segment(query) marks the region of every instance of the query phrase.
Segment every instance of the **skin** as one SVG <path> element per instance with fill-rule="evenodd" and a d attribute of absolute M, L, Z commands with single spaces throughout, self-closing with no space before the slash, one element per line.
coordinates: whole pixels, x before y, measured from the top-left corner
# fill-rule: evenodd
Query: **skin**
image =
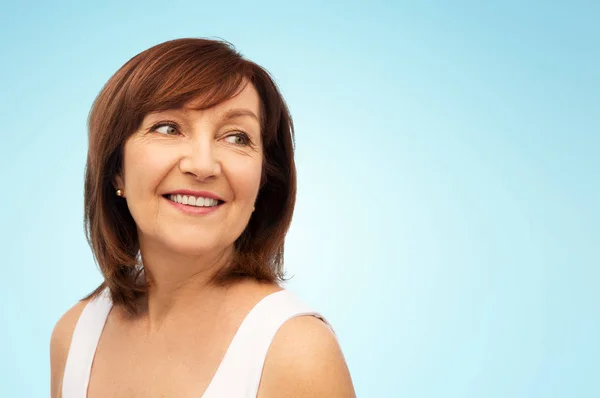
<path fill-rule="evenodd" d="M 220 287 L 209 284 L 210 277 L 232 254 L 234 241 L 240 236 L 250 219 L 259 189 L 263 157 L 259 121 L 247 115 L 224 119 L 222 115 L 233 109 L 243 109 L 260 117 L 260 99 L 254 87 L 249 83 L 238 95 L 210 109 L 199 111 L 186 108 L 147 115 L 139 128 L 125 144 L 123 173 L 115 177 L 114 188 L 120 188 L 137 225 L 141 251 L 147 278 L 152 282 L 140 315 L 132 317 L 118 307 L 111 309 L 97 348 L 89 384 L 88 397 L 202 397 L 241 322 L 254 305 L 264 297 L 281 289 L 278 285 L 260 283 L 251 279 L 242 280 L 228 287 Z M 337 341 L 325 324 L 315 317 L 303 316 L 288 320 L 278 331 L 266 357 L 257 397 L 355 397 L 349 372 Z M 86 301 L 78 303 L 63 315 L 53 330 L 50 347 L 51 365 L 51 397 L 60 398 L 61 382 L 73 330 Z M 201 216 L 184 214 L 169 203 L 162 195 L 179 188 L 214 192 L 226 201 L 217 212 Z M 165 121 L 177 122 L 178 128 L 164 126 L 153 129 L 156 124 Z"/>

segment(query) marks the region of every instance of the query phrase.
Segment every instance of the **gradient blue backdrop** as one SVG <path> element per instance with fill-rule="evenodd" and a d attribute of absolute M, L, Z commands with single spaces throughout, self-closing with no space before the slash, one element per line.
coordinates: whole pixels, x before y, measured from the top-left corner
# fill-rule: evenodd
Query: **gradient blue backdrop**
<path fill-rule="evenodd" d="M 34 2 L 1 2 L 0 63 L 1 168 L 0 393 L 2 397 L 40 397 L 49 395 L 48 345 L 52 327 L 62 313 L 101 281 L 84 237 L 82 219 L 83 170 L 86 156 L 86 118 L 93 100 L 109 77 L 132 56 L 157 43 L 179 37 L 221 37 L 231 42 L 247 57 L 265 66 L 274 76 L 289 104 L 296 123 L 299 188 L 297 210 L 287 243 L 287 269 L 296 276 L 287 286 L 324 313 L 336 328 L 360 397 L 600 397 L 599 367 L 600 189 L 600 110 L 600 9 L 596 2 L 472 1 L 468 2 L 245 1 Z"/>

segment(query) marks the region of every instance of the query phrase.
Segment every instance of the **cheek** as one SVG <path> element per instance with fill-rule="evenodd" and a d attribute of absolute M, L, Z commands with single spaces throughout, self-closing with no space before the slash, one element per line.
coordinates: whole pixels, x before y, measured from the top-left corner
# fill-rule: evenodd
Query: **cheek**
<path fill-rule="evenodd" d="M 137 145 L 133 146 L 125 153 L 125 184 L 128 190 L 128 198 L 135 200 L 140 200 L 149 195 L 154 195 L 155 190 L 170 168 L 169 162 L 173 159 L 161 151 L 152 150 L 150 146 Z"/>
<path fill-rule="evenodd" d="M 262 158 L 256 159 L 249 159 L 228 164 L 225 171 L 230 182 L 232 190 L 235 196 L 235 201 L 253 204 L 257 196 L 260 185 L 262 170 Z"/>
<path fill-rule="evenodd" d="M 138 227 L 145 232 L 149 232 L 156 228 L 156 223 L 160 208 L 159 198 L 156 192 L 161 181 L 165 176 L 169 169 L 169 162 L 173 159 L 161 151 L 152 150 L 151 146 L 147 146 L 139 145 L 132 145 L 125 154 L 124 164 L 125 166 L 125 191 L 128 208 Z"/>

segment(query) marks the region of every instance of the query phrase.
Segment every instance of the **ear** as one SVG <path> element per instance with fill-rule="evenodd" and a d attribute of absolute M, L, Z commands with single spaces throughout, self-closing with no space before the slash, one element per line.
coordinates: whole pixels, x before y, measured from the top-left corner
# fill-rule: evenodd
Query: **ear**
<path fill-rule="evenodd" d="M 119 189 L 123 190 L 124 188 L 124 180 L 121 175 L 120 173 L 117 173 L 113 179 L 113 186 L 115 190 Z"/>

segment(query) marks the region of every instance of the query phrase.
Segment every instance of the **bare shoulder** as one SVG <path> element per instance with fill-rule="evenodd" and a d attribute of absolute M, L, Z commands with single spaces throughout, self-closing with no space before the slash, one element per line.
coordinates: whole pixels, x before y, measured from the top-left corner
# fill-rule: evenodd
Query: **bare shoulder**
<path fill-rule="evenodd" d="M 258 394 L 259 398 L 278 397 L 319 397 L 344 398 L 355 397 L 351 377 L 343 354 L 335 335 L 323 321 L 313 316 L 298 316 L 287 321 L 276 334 L 266 358 Z"/>
<path fill-rule="evenodd" d="M 58 398 L 61 396 L 60 391 L 62 383 L 62 378 L 74 329 L 82 312 L 89 300 L 81 300 L 64 313 L 58 320 L 53 329 L 50 340 L 50 354 L 51 376 L 51 398 Z"/>

